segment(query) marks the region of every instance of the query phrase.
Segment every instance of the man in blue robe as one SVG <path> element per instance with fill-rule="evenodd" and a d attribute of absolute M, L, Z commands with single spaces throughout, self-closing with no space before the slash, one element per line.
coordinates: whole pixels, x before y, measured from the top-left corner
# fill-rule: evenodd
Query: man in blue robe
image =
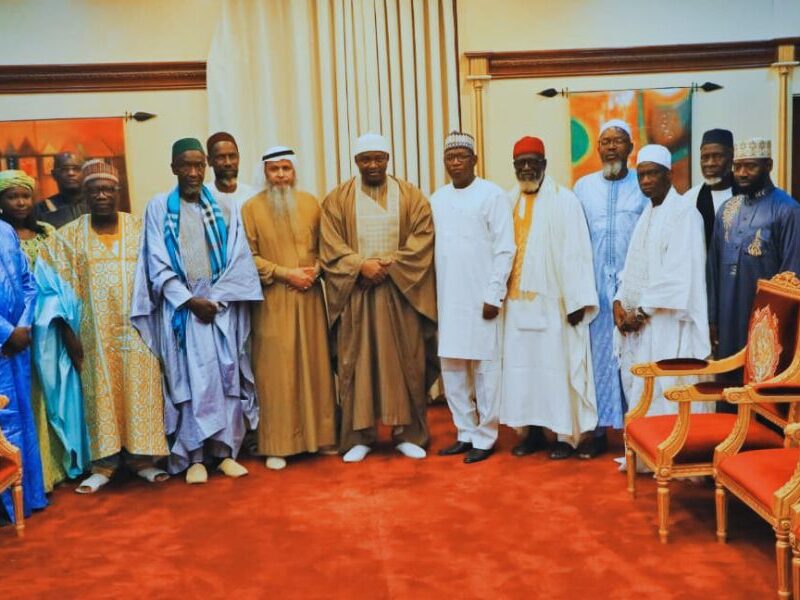
<path fill-rule="evenodd" d="M 20 248 L 14 228 L 0 220 L 0 395 L 8 396 L 9 402 L 0 412 L 0 428 L 9 442 L 21 450 L 23 466 L 23 492 L 25 517 L 34 509 L 43 509 L 47 504 L 45 493 L 40 452 L 31 403 L 30 345 L 31 341 L 31 326 L 36 296 L 36 287 L 25 255 Z M 0 498 L 8 518 L 14 520 L 13 504 L 10 491 L 6 491 Z M 7 182 L 0 180 L 0 191 Z"/>
<path fill-rule="evenodd" d="M 711 338 L 716 358 L 731 356 L 745 346 L 750 315 L 758 279 L 768 279 L 780 272 L 789 271 L 800 274 L 800 205 L 784 191 L 774 186 L 770 177 L 772 165 L 770 140 L 755 138 L 735 143 L 734 149 L 733 173 L 734 177 L 734 196 L 725 202 L 717 213 L 707 263 L 708 310 Z"/>
<path fill-rule="evenodd" d="M 606 428 L 622 428 L 627 405 L 622 390 L 619 367 L 613 352 L 613 339 L 614 323 L 612 307 L 618 286 L 618 277 L 623 268 L 633 229 L 649 200 L 641 193 L 636 174 L 628 169 L 628 158 L 633 149 L 630 127 L 623 121 L 615 119 L 604 124 L 601 129 L 597 147 L 603 166 L 602 170 L 583 177 L 576 182 L 574 190 L 581 202 L 588 222 L 593 251 L 594 272 L 599 301 L 599 313 L 590 325 L 591 351 L 597 399 L 598 426 L 593 435 L 585 438 L 577 448 L 579 458 L 593 458 L 607 449 Z"/>
<path fill-rule="evenodd" d="M 147 345 L 160 360 L 164 371 L 165 425 L 170 451 L 168 469 L 172 474 L 187 470 L 186 483 L 203 483 L 207 480 L 206 461 L 219 461 L 217 468 L 231 478 L 247 474 L 247 469 L 235 461 L 246 430 L 257 427 L 258 417 L 254 380 L 246 345 L 250 330 L 250 302 L 263 300 L 262 289 L 237 208 L 227 199 L 215 200 L 210 190 L 203 184 L 207 160 L 202 145 L 195 138 L 185 138 L 174 143 L 172 153 L 172 169 L 179 183 L 169 194 L 159 194 L 148 203 L 145 216 L 145 229 L 133 292 L 131 319 Z"/>

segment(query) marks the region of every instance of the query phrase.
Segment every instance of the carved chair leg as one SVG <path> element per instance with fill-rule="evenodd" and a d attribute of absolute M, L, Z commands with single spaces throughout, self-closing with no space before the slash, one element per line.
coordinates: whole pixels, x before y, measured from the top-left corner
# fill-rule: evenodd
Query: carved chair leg
<path fill-rule="evenodd" d="M 658 477 L 657 480 L 657 501 L 659 529 L 659 536 L 661 543 L 668 543 L 668 533 L 669 510 L 670 498 L 669 485 L 670 479 Z"/>
<path fill-rule="evenodd" d="M 720 543 L 725 543 L 727 535 L 727 497 L 725 489 L 719 482 L 716 482 L 715 500 L 716 514 L 716 525 L 717 529 L 716 533 L 717 539 Z"/>
<path fill-rule="evenodd" d="M 775 527 L 776 539 L 776 565 L 777 569 L 778 597 L 783 599 L 787 599 L 791 598 L 790 585 L 790 560 L 791 555 L 790 550 L 789 537 L 787 527 L 783 527 L 784 524 L 780 523 Z"/>
<path fill-rule="evenodd" d="M 635 482 L 637 466 L 637 457 L 635 453 L 632 449 L 626 447 L 625 453 L 626 463 L 627 490 L 634 499 L 636 495 Z"/>
<path fill-rule="evenodd" d="M 791 572 L 792 588 L 793 592 L 792 596 L 793 600 L 800 600 L 800 554 L 793 546 L 792 551 L 793 556 L 791 564 Z"/>
<path fill-rule="evenodd" d="M 12 494 L 13 498 L 15 521 L 15 528 L 18 537 L 24 537 L 24 532 L 25 526 L 24 519 L 23 496 L 22 484 L 18 483 L 14 485 Z"/>

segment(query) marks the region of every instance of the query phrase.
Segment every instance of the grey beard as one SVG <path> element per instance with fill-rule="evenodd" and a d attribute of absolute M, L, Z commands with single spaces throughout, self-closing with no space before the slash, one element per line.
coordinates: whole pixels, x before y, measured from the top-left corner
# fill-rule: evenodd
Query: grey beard
<path fill-rule="evenodd" d="M 288 218 L 292 226 L 295 218 L 296 208 L 295 191 L 293 185 L 283 186 L 277 186 L 267 182 L 267 188 L 268 196 L 272 210 L 277 217 Z"/>
<path fill-rule="evenodd" d="M 720 177 L 710 177 L 708 178 L 704 178 L 704 181 L 706 185 L 710 186 L 714 186 L 722 182 L 722 178 Z"/>
<path fill-rule="evenodd" d="M 522 193 L 530 194 L 538 192 L 541 186 L 542 181 L 544 176 L 542 175 L 539 179 L 535 181 L 523 180 L 518 180 L 519 188 Z"/>
<path fill-rule="evenodd" d="M 602 167 L 603 177 L 607 179 L 615 177 L 619 175 L 623 169 L 624 165 L 621 161 L 604 162 Z"/>

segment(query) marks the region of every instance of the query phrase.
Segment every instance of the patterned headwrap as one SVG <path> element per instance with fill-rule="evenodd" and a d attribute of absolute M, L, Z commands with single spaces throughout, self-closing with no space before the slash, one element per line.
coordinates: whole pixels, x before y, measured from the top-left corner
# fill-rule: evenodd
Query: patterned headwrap
<path fill-rule="evenodd" d="M 0 193 L 1 193 L 10 188 L 17 187 L 27 187 L 32 193 L 35 187 L 35 180 L 31 177 L 21 170 L 5 170 L 0 172 Z"/>

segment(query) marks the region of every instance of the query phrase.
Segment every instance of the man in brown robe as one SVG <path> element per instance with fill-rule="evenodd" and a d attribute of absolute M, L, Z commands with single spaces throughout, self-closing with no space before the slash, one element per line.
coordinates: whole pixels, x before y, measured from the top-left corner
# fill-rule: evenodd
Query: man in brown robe
<path fill-rule="evenodd" d="M 304 452 L 312 452 L 335 445 L 335 393 L 327 335 L 327 323 L 318 256 L 320 207 L 315 197 L 303 191 L 295 191 L 295 153 L 287 147 L 273 147 L 262 156 L 267 188 L 244 203 L 242 210 L 242 220 L 264 292 L 264 302 L 252 304 L 252 359 L 261 417 L 257 433 L 259 454 L 267 455 L 266 466 L 272 470 L 286 467 L 285 457 Z"/>
<path fill-rule="evenodd" d="M 435 286 L 433 267 L 433 228 L 430 205 L 419 189 L 408 183 L 386 175 L 389 158 L 389 146 L 386 139 L 376 134 L 366 134 L 357 140 L 354 155 L 360 174 L 333 190 L 323 202 L 320 237 L 320 259 L 325 273 L 330 322 L 335 339 L 341 409 L 340 447 L 345 462 L 358 462 L 364 458 L 377 438 L 376 426 L 378 421 L 393 428 L 392 436 L 398 450 L 409 458 L 424 458 L 428 435 L 425 413 L 427 391 L 437 374 L 435 334 L 436 319 Z"/>

